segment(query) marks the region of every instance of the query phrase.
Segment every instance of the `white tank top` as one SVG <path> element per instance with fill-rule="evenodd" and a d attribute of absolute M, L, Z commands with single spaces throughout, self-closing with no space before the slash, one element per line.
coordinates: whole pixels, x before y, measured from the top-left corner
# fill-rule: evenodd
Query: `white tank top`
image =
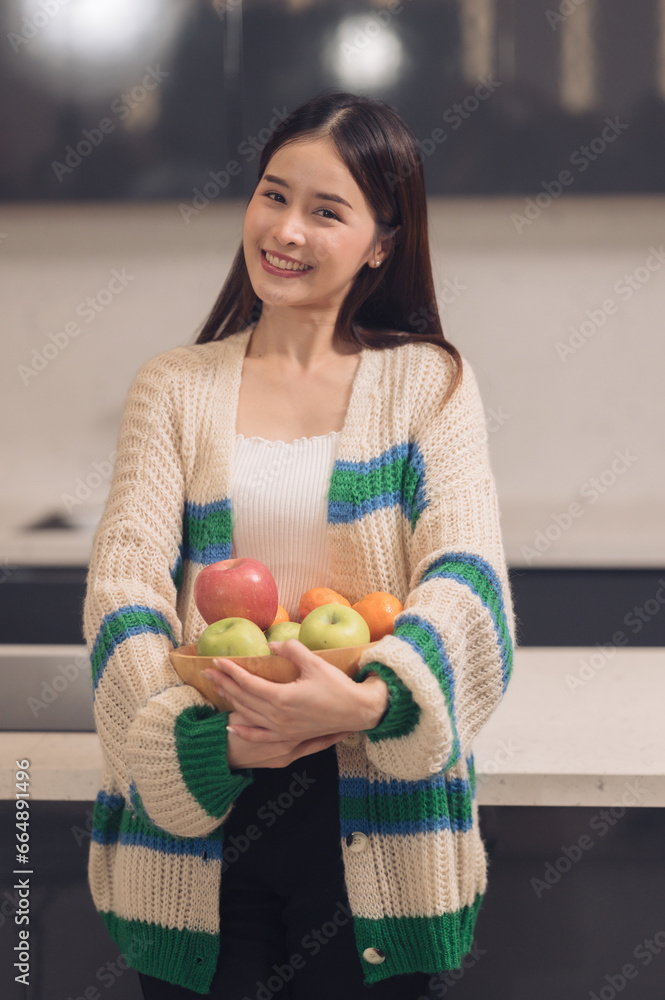
<path fill-rule="evenodd" d="M 258 436 L 246 438 L 241 434 L 235 434 L 233 474 L 231 479 L 232 529 L 232 557 L 255 557 L 269 568 L 277 583 L 279 603 L 286 609 L 291 620 L 300 621 L 298 606 L 302 593 L 315 586 L 332 586 L 332 574 L 327 535 L 328 496 L 340 431 L 333 431 L 326 435 L 300 438 L 292 442 L 270 441 Z"/>

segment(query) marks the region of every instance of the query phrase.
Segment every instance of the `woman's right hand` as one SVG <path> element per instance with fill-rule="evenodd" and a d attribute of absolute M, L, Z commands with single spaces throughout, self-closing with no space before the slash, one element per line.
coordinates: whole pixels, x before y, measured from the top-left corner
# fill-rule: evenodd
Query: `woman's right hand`
<path fill-rule="evenodd" d="M 230 770 L 245 768 L 280 768 L 288 766 L 300 757 L 320 751 L 351 735 L 348 731 L 323 735 L 300 742 L 288 741 L 257 742 L 244 739 L 238 735 L 227 730 L 227 759 Z M 230 711 L 227 723 L 232 726 L 236 723 L 240 725 L 248 724 L 240 712 Z"/>

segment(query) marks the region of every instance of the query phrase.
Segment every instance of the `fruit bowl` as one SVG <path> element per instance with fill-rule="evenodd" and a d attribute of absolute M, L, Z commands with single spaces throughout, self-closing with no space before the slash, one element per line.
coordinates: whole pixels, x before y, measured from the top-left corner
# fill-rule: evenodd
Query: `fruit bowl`
<path fill-rule="evenodd" d="M 182 680 L 194 687 L 221 711 L 230 711 L 234 708 L 228 700 L 218 695 L 212 682 L 202 673 L 205 669 L 214 668 L 213 656 L 200 656 L 196 654 L 197 644 L 193 643 L 173 649 L 169 654 L 173 667 Z M 290 660 L 277 654 L 257 656 L 227 657 L 240 666 L 254 674 L 279 683 L 288 683 L 298 678 L 300 669 Z M 357 674 L 359 661 L 363 652 L 377 644 L 378 641 L 352 646 L 313 651 L 327 662 L 343 671 L 352 678 Z"/>

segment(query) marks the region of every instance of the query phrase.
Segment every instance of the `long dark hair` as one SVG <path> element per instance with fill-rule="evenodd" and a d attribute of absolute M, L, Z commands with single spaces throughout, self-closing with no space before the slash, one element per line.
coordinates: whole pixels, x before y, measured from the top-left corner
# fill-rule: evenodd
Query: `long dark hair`
<path fill-rule="evenodd" d="M 438 310 L 430 261 L 425 180 L 415 134 L 393 107 L 377 99 L 340 91 L 316 96 L 295 109 L 277 126 L 262 149 L 258 169 L 257 186 L 272 156 L 286 143 L 302 139 L 330 137 L 374 214 L 378 240 L 392 235 L 391 249 L 380 268 L 361 267 L 338 313 L 333 337 L 340 342 L 353 342 L 363 348 L 377 349 L 392 348 L 406 342 L 428 342 L 442 347 L 453 359 L 453 375 L 445 399 L 450 397 L 462 378 L 462 359 L 457 349 L 444 336 Z M 251 285 L 241 243 L 222 289 L 195 342 L 222 340 L 258 321 L 263 305 Z"/>

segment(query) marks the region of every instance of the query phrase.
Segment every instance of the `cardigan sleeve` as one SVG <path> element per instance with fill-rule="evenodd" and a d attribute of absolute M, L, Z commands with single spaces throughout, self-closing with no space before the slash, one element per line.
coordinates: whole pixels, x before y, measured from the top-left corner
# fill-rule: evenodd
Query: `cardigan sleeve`
<path fill-rule="evenodd" d="M 177 577 L 181 542 L 184 481 L 180 452 L 178 408 L 173 399 L 178 390 L 178 358 L 166 352 L 145 363 L 131 384 L 123 412 L 111 490 L 94 538 L 83 609 L 83 633 L 91 660 L 95 722 L 105 757 L 126 799 L 142 819 L 175 835 L 189 837 L 208 835 L 226 819 L 239 792 L 253 780 L 251 769 L 230 770 L 226 758 L 226 728 L 229 712 L 218 712 L 197 690 L 181 681 L 170 662 L 169 651 L 182 643 L 182 625 L 177 613 Z"/>
<path fill-rule="evenodd" d="M 515 638 L 514 615 L 502 540 L 496 490 L 490 464 L 484 411 L 475 376 L 467 360 L 463 359 L 463 379 L 448 403 L 442 404 L 447 379 L 441 377 L 441 363 L 437 361 L 438 379 L 426 382 L 428 395 L 414 426 L 414 466 L 419 470 L 414 499 L 410 545 L 411 578 L 403 611 L 396 617 L 394 631 L 361 657 L 357 681 L 374 671 L 384 678 L 389 688 L 389 706 L 377 727 L 367 732 L 366 752 L 376 767 L 402 780 L 420 780 L 451 768 L 470 751 L 472 741 L 500 702 L 511 676 Z"/>

